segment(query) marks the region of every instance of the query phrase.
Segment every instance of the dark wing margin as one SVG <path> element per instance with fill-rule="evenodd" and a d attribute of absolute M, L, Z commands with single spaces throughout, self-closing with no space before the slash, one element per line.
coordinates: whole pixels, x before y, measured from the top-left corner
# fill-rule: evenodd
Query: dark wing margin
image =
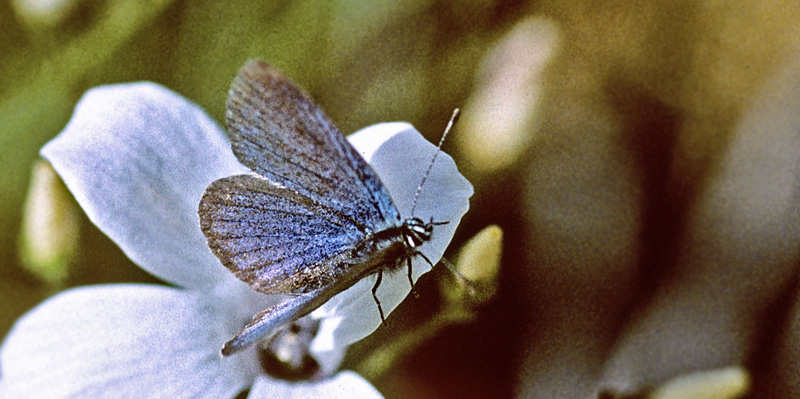
<path fill-rule="evenodd" d="M 363 230 L 386 227 L 387 222 L 392 223 L 400 217 L 387 191 L 373 170 L 354 149 L 332 122 L 305 92 L 275 68 L 261 60 L 251 60 L 243 68 L 232 84 L 227 103 L 226 120 L 234 154 L 247 167 L 270 180 L 313 199 L 330 208 L 338 209 L 354 224 Z"/>
<path fill-rule="evenodd" d="M 200 225 L 212 251 L 230 271 L 256 291 L 269 294 L 295 292 L 307 292 L 329 284 L 327 273 L 314 272 L 313 268 L 351 248 L 364 237 L 364 233 L 354 225 L 338 211 L 327 207 L 297 192 L 275 184 L 255 175 L 238 175 L 216 180 L 207 187 L 199 204 Z"/>

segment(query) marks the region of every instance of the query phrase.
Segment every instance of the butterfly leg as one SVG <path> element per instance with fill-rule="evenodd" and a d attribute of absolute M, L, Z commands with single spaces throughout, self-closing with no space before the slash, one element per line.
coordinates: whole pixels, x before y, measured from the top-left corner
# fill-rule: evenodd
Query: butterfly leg
<path fill-rule="evenodd" d="M 444 225 L 449 224 L 449 221 L 444 221 L 438 222 L 433 220 L 433 217 L 431 217 L 429 224 L 434 225 Z"/>
<path fill-rule="evenodd" d="M 372 295 L 378 308 L 381 318 L 382 323 L 385 327 L 386 325 L 384 314 L 379 300 L 376 294 L 379 286 L 382 280 L 382 274 L 383 270 L 379 269 L 377 277 L 375 284 L 372 289 Z"/>
<path fill-rule="evenodd" d="M 415 256 L 419 256 L 425 260 L 431 267 L 432 269 L 434 266 L 433 264 L 422 252 L 418 251 L 414 251 L 413 254 Z M 410 275 L 410 272 L 409 273 Z"/>
<path fill-rule="evenodd" d="M 411 291 L 415 298 L 419 298 L 419 295 L 415 288 L 415 286 L 414 282 L 412 278 L 412 259 L 413 258 L 409 257 L 405 260 L 407 260 L 408 270 L 408 279 L 411 287 Z"/>

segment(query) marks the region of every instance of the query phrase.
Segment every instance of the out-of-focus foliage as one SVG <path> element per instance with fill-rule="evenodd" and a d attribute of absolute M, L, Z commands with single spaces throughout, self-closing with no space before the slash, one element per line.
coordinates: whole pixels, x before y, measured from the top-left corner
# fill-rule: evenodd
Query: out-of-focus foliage
<path fill-rule="evenodd" d="M 572 398 L 662 391 L 653 388 L 698 370 L 739 370 L 756 397 L 800 395 L 797 270 L 800 259 L 794 249 L 797 194 L 800 123 L 795 119 L 800 77 L 793 73 L 800 61 L 800 10 L 794 2 L 521 0 L 297 1 L 248 2 L 104 0 L 16 1 L 0 3 L 0 202 L 0 334 L 52 288 L 21 267 L 18 245 L 23 205 L 38 149 L 64 126 L 78 97 L 91 86 L 144 79 L 164 84 L 196 102 L 221 121 L 229 82 L 248 58 L 260 57 L 278 66 L 310 92 L 345 133 L 380 121 L 407 120 L 435 141 L 455 106 L 465 113 L 445 146 L 476 187 L 476 196 L 452 248 L 488 224 L 502 226 L 504 247 L 497 299 L 470 325 L 447 332 L 422 347 L 376 387 L 388 395 L 407 397 L 513 397 Z M 65 278 L 68 285 L 150 279 L 128 262 L 112 244 L 83 220 L 79 245 Z M 437 302 L 425 296 L 423 280 L 420 300 L 410 300 L 419 309 Z"/>
<path fill-rule="evenodd" d="M 79 238 L 79 208 L 56 172 L 46 161 L 40 160 L 34 164 L 23 214 L 19 244 L 19 254 L 22 268 L 57 290 L 67 279 L 74 260 Z"/>

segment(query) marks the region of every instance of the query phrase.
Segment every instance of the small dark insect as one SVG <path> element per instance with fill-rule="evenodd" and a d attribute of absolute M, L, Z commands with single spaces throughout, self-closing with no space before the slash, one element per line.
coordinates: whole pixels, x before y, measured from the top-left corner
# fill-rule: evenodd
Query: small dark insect
<path fill-rule="evenodd" d="M 226 356 L 241 350 L 312 311 L 365 277 L 378 273 L 372 293 L 383 321 L 384 315 L 376 294 L 384 270 L 395 271 L 407 264 L 409 280 L 413 288 L 411 258 L 419 256 L 432 263 L 416 248 L 430 239 L 435 225 L 447 223 L 413 217 L 402 220 L 386 189 L 376 174 L 308 95 L 275 68 L 260 60 L 253 60 L 246 65 L 232 84 L 227 104 L 226 121 L 233 151 L 238 160 L 257 174 L 231 176 L 217 180 L 207 187 L 199 204 L 201 228 L 212 251 L 227 268 L 254 290 L 267 294 L 297 294 L 294 298 L 259 312 L 244 329 L 223 346 L 222 354 Z"/>

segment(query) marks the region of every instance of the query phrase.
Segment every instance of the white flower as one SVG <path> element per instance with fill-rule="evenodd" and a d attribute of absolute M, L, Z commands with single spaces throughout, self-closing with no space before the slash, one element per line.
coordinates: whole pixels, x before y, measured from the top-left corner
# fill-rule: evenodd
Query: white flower
<path fill-rule="evenodd" d="M 259 311 L 283 298 L 255 293 L 220 264 L 208 248 L 198 224 L 197 205 L 205 187 L 217 178 L 250 172 L 236 160 L 221 129 L 198 106 L 151 82 L 98 87 L 85 94 L 65 130 L 42 149 L 42 155 L 52 164 L 91 220 L 143 269 L 173 285 L 117 284 L 71 289 L 52 297 L 19 319 L 0 348 L 0 397 L 184 397 L 229 398 L 250 387 L 250 397 L 380 397 L 371 385 L 353 372 L 335 372 L 347 345 L 370 334 L 381 323 L 370 292 L 375 277 L 367 278 L 334 298 L 311 315 L 322 322 L 311 351 L 329 379 L 315 382 L 290 383 L 272 378 L 262 371 L 254 347 L 227 358 L 219 355 L 220 348 Z M 407 123 L 386 123 L 367 128 L 349 138 L 382 178 L 402 215 L 407 217 L 415 190 L 435 148 Z M 435 229 L 433 239 L 420 249 L 433 261 L 439 260 L 467 208 L 472 186 L 459 174 L 450 156 L 440 154 L 417 205 L 416 216 L 451 222 Z M 388 313 L 408 294 L 410 287 L 404 273 L 386 275 L 377 295 Z M 423 261 L 414 259 L 415 278 L 431 268 Z"/>

